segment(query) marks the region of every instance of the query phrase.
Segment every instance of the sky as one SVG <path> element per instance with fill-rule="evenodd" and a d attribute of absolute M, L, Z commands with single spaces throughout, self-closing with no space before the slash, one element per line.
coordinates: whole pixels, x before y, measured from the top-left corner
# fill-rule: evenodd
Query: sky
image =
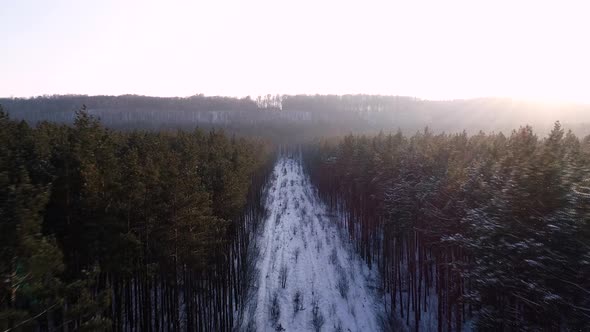
<path fill-rule="evenodd" d="M 136 94 L 162 96 L 187 96 L 196 94 L 238 96 L 273 94 L 338 94 L 359 93 L 413 96 L 428 99 L 452 99 L 495 96 L 557 101 L 590 102 L 590 1 L 468 0 L 423 1 L 269 0 L 162 1 L 86 0 L 0 0 L 0 97 L 24 97 L 49 94 Z"/>

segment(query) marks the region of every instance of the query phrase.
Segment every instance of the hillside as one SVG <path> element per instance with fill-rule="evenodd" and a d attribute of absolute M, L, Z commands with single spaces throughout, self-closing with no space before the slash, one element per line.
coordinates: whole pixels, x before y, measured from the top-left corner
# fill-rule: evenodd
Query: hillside
<path fill-rule="evenodd" d="M 105 125 L 114 128 L 151 129 L 209 127 L 224 128 L 248 135 L 262 132 L 283 131 L 284 135 L 300 140 L 323 136 L 335 136 L 351 133 L 375 133 L 382 130 L 388 132 L 400 129 L 408 134 L 427 127 L 437 132 L 457 132 L 465 130 L 476 134 L 479 130 L 509 133 L 514 128 L 527 123 L 542 133 L 547 133 L 557 119 L 568 129 L 572 129 L 579 137 L 590 134 L 590 106 L 579 104 L 536 103 L 504 98 L 486 98 L 440 101 L 424 100 L 410 97 L 369 95 L 298 95 L 268 96 L 254 100 L 250 98 L 214 97 L 199 95 L 183 98 L 166 98 L 130 95 L 116 96 L 99 96 L 67 95 L 29 98 L 0 98 L 0 104 L 14 119 L 22 119 L 32 123 L 46 120 L 61 123 L 72 123 L 75 111 L 85 105 L 90 114 L 100 117 Z M 288 128 L 298 128 L 290 134 Z M 300 131 L 306 131 L 306 135 L 301 135 Z"/>

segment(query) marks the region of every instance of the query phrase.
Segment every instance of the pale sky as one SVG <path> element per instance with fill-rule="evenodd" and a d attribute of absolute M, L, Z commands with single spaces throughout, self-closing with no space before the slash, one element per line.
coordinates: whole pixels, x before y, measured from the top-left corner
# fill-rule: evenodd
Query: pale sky
<path fill-rule="evenodd" d="M 359 93 L 405 95 L 431 99 L 447 99 L 494 96 L 590 102 L 590 1 L 474 1 L 445 1 L 243 0 L 188 1 L 62 0 L 0 0 L 0 96 L 30 96 L 48 94 L 138 94 L 162 96 L 185 96 L 197 94 L 239 96 L 267 94 L 329 93 L 334 94 Z"/>

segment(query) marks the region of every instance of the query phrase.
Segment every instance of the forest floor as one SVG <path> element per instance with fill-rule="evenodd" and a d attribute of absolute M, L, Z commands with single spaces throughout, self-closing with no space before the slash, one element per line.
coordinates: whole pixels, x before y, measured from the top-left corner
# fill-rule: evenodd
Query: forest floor
<path fill-rule="evenodd" d="M 367 266 L 354 252 L 345 232 L 337 224 L 337 219 L 331 215 L 316 194 L 314 188 L 305 174 L 299 160 L 291 158 L 281 158 L 276 164 L 266 200 L 268 212 L 267 217 L 258 234 L 255 284 L 250 300 L 242 314 L 240 330 L 254 331 L 376 331 L 380 329 L 378 321 L 381 306 L 377 304 L 375 294 L 377 275 L 375 269 L 369 270 Z"/>

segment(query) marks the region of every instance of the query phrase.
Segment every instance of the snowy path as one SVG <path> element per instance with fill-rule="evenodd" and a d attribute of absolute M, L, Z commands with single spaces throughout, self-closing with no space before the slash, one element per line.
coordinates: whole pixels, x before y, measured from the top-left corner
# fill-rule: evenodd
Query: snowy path
<path fill-rule="evenodd" d="M 274 181 L 270 186 L 266 203 L 269 213 L 258 239 L 259 246 L 258 275 L 253 296 L 243 318 L 241 328 L 245 330 L 268 331 L 282 330 L 289 331 L 378 331 L 376 315 L 379 306 L 375 305 L 372 291 L 376 275 L 355 255 L 334 221 L 327 214 L 326 208 L 315 195 L 308 178 L 304 174 L 299 161 L 283 157 L 274 168 Z"/>

